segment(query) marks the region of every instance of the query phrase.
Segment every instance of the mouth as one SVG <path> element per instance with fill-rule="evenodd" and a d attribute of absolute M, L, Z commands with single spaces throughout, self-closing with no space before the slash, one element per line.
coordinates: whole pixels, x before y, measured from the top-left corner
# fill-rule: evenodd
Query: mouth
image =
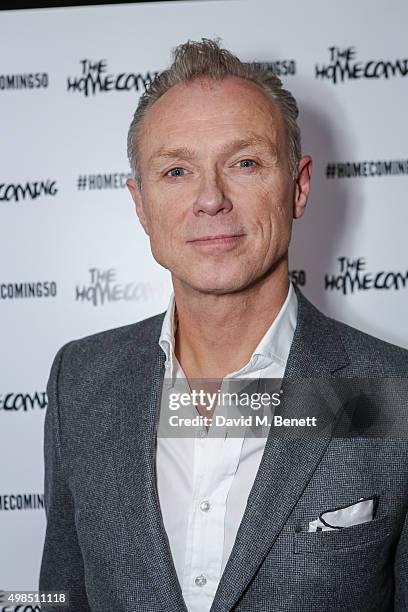
<path fill-rule="evenodd" d="M 221 234 L 219 235 L 205 236 L 192 240 L 188 241 L 188 243 L 194 246 L 199 247 L 224 247 L 235 246 L 246 234 Z"/>

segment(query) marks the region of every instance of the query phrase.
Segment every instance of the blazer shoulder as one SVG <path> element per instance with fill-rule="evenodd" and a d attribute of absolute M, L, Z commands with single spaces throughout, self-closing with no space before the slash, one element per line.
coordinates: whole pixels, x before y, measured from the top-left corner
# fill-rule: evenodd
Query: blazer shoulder
<path fill-rule="evenodd" d="M 408 377 L 408 350 L 402 347 L 380 339 L 376 337 L 335 319 L 328 317 L 331 321 L 341 339 L 343 346 L 350 357 L 355 367 L 357 366 L 361 371 L 367 370 L 367 375 L 374 370 L 380 371 L 382 376 L 395 376 Z"/>
<path fill-rule="evenodd" d="M 322 362 L 330 356 L 337 356 L 342 355 L 345 362 L 341 372 L 349 376 L 379 377 L 408 377 L 408 350 L 400 346 L 387 342 L 325 314 L 312 304 L 299 289 L 295 287 L 299 302 L 299 313 L 298 317 L 299 333 L 303 338 L 302 347 L 312 346 L 314 355 L 319 355 Z"/>
<path fill-rule="evenodd" d="M 110 329 L 67 342 L 59 349 L 57 356 L 71 367 L 81 366 L 87 369 L 91 367 L 94 368 L 99 364 L 111 365 L 126 358 L 130 351 L 134 356 L 145 354 L 152 351 L 158 344 L 165 312 L 144 319 L 138 322 Z"/>

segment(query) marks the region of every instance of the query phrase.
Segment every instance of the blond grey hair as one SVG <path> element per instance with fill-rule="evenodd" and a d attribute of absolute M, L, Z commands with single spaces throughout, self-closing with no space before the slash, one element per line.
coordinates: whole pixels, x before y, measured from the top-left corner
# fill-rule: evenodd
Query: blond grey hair
<path fill-rule="evenodd" d="M 132 174 L 140 190 L 141 186 L 138 162 L 138 133 L 141 122 L 150 107 L 164 94 L 171 88 L 177 84 L 191 82 L 197 79 L 206 79 L 221 80 L 228 77 L 236 77 L 253 82 L 275 101 L 282 114 L 288 136 L 288 158 L 290 170 L 293 178 L 297 177 L 298 165 L 301 154 L 300 130 L 297 122 L 298 112 L 297 102 L 290 92 L 283 88 L 281 81 L 264 62 L 244 62 L 227 50 L 219 46 L 219 39 L 213 39 L 202 38 L 201 42 L 189 40 L 173 49 L 173 62 L 169 68 L 156 75 L 140 99 L 129 128 L 127 140 L 127 151 Z"/>

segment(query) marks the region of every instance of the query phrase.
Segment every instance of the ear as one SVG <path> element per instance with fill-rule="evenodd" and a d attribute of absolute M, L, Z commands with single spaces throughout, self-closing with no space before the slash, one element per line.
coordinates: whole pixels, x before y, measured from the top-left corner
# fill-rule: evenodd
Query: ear
<path fill-rule="evenodd" d="M 312 169 L 312 158 L 307 155 L 301 157 L 298 167 L 298 173 L 295 184 L 295 188 L 293 212 L 293 218 L 296 219 L 300 218 L 303 214 L 307 203 L 308 194 L 309 194 Z"/>
<path fill-rule="evenodd" d="M 146 234 L 149 235 L 147 219 L 145 213 L 143 206 L 143 201 L 141 191 L 135 180 L 130 178 L 125 181 L 135 205 L 136 212 L 140 222 Z"/>

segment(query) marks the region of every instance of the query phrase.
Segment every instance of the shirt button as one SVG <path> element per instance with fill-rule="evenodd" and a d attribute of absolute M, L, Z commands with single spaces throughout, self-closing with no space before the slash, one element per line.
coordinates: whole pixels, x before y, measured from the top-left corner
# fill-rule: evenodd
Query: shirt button
<path fill-rule="evenodd" d="M 195 578 L 195 582 L 196 586 L 202 587 L 203 585 L 204 587 L 207 582 L 207 578 L 202 574 Z"/>
<path fill-rule="evenodd" d="M 207 512 L 210 509 L 211 505 L 209 501 L 207 500 L 205 500 L 200 503 L 200 508 L 203 512 Z"/>

